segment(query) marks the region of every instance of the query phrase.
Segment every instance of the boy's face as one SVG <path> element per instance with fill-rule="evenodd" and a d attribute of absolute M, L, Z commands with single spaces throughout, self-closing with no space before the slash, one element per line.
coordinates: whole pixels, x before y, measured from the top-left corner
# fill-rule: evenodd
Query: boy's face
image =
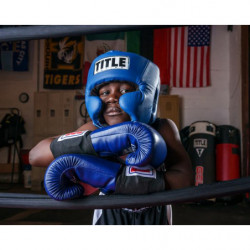
<path fill-rule="evenodd" d="M 108 125 L 112 125 L 120 123 L 127 121 L 130 121 L 130 116 L 126 113 L 120 108 L 119 101 L 120 96 L 126 93 L 130 92 L 135 91 L 135 87 L 127 83 L 119 82 L 112 82 L 105 85 L 99 89 L 99 96 L 103 102 L 104 103 L 103 116 L 103 117 L 105 121 Z"/>

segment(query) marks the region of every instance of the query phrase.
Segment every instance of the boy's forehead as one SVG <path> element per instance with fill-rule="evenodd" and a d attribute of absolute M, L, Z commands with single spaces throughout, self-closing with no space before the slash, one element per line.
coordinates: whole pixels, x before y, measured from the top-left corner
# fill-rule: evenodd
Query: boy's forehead
<path fill-rule="evenodd" d="M 112 84 L 117 84 L 122 85 L 126 84 L 134 88 L 135 90 L 137 87 L 138 86 L 134 83 L 126 81 L 108 81 L 110 82 L 105 82 L 100 84 L 99 86 L 98 84 L 98 88 L 99 90 L 104 87 L 108 86 Z"/>

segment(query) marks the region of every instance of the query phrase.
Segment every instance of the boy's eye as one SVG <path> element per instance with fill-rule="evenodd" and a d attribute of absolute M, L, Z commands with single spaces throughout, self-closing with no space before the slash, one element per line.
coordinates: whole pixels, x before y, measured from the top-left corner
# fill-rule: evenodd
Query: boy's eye
<path fill-rule="evenodd" d="M 100 94 L 102 96 L 108 95 L 109 93 L 109 91 L 107 90 L 103 91 L 101 91 Z"/>
<path fill-rule="evenodd" d="M 123 94 L 133 91 L 129 89 L 122 89 L 119 91 Z"/>

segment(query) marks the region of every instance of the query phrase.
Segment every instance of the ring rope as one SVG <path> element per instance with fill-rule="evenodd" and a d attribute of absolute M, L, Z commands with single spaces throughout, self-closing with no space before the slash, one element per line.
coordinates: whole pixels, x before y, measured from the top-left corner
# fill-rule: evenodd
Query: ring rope
<path fill-rule="evenodd" d="M 242 193 L 250 191 L 250 177 L 245 177 L 243 178 L 210 184 L 204 184 L 197 187 L 192 187 L 149 194 L 143 195 L 94 195 L 75 200 L 61 201 L 52 200 L 48 195 L 46 195 L 11 193 L 0 193 L 0 208 L 14 208 L 37 209 L 67 209 L 71 210 L 76 209 L 96 209 L 119 208 L 125 207 L 128 208 L 136 208 L 148 206 L 152 206 L 172 204 L 188 202 L 199 201 L 206 199 Z"/>
<path fill-rule="evenodd" d="M 156 25 L 152 26 L 142 25 L 36 25 L 32 26 L 26 26 L 8 27 L 0 28 L 0 42 L 9 41 L 27 40 L 42 39 L 52 37 L 72 36 L 81 35 L 102 33 L 109 32 L 118 32 L 125 31 L 142 29 L 147 28 L 156 28 L 173 27 L 169 25 L 163 26 L 165 25 Z"/>

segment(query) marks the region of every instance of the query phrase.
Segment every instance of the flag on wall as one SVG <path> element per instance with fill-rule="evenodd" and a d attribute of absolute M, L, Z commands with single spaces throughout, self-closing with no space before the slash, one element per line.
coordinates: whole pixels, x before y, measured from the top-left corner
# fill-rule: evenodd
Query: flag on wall
<path fill-rule="evenodd" d="M 27 41 L 17 41 L 13 42 L 4 42 L 0 43 L 0 70 L 9 71 L 28 71 L 28 60 L 29 52 L 28 54 L 29 46 L 29 42 Z"/>
<path fill-rule="evenodd" d="M 83 56 L 83 37 L 64 37 L 60 38 L 51 38 L 45 40 L 45 47 L 44 54 L 45 58 L 44 63 L 44 88 L 49 89 L 78 89 L 82 88 L 82 78 Z"/>
<path fill-rule="evenodd" d="M 88 72 L 91 64 L 94 59 L 98 56 L 111 50 L 127 51 L 136 53 L 140 53 L 140 31 L 131 31 L 129 32 L 119 32 L 111 33 L 97 34 L 85 35 L 84 61 L 83 82 L 86 85 Z"/>
<path fill-rule="evenodd" d="M 161 83 L 174 87 L 205 87 L 210 85 L 210 25 L 194 25 L 196 26 L 177 27 L 162 29 L 154 29 L 154 62 L 160 67 Z"/>

